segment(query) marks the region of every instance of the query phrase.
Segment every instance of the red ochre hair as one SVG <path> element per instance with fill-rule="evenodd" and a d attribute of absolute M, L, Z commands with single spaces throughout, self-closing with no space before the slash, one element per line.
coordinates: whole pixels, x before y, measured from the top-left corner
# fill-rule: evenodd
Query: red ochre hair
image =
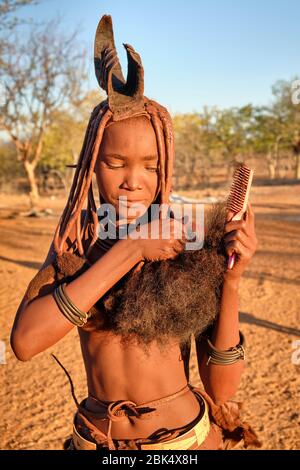
<path fill-rule="evenodd" d="M 74 225 L 76 226 L 76 242 L 79 255 L 84 255 L 82 241 L 85 230 L 89 222 L 93 222 L 93 238 L 88 249 L 87 256 L 97 239 L 97 235 L 98 215 L 93 193 L 92 180 L 93 174 L 105 128 L 109 124 L 113 121 L 113 112 L 109 109 L 107 101 L 104 101 L 93 110 L 87 129 L 82 149 L 80 154 L 67 203 L 55 232 L 54 241 L 54 248 L 57 254 L 61 255 L 66 250 L 65 243 Z M 159 162 L 159 204 L 168 203 L 172 180 L 172 176 L 174 156 L 174 141 L 171 117 L 165 108 L 152 100 L 145 100 L 145 109 L 155 132 L 157 143 Z M 83 226 L 81 226 L 81 212 L 85 203 L 87 198 L 87 209 Z M 144 112 L 133 117 L 146 116 Z M 132 119 L 132 117 L 128 117 L 125 119 Z"/>
<path fill-rule="evenodd" d="M 100 86 L 107 94 L 107 99 L 99 104 L 92 112 L 77 165 L 68 200 L 55 232 L 54 241 L 55 252 L 60 256 L 67 250 L 66 241 L 75 224 L 76 231 L 76 249 L 80 255 L 84 255 L 82 240 L 88 223 L 93 223 L 93 237 L 87 251 L 87 257 L 97 239 L 97 229 L 98 219 L 92 185 L 92 178 L 106 126 L 114 122 L 142 116 L 146 116 L 151 122 L 156 136 L 159 164 L 159 178 L 158 191 L 160 204 L 168 203 L 171 188 L 174 157 L 174 141 L 172 119 L 166 108 L 144 96 L 144 71 L 140 57 L 130 44 L 124 44 L 127 53 L 128 65 L 128 72 L 126 82 L 123 77 L 115 46 L 111 16 L 105 15 L 101 18 L 96 32 L 94 52 L 95 73 Z M 87 199 L 87 209 L 83 223 L 80 216 Z"/>

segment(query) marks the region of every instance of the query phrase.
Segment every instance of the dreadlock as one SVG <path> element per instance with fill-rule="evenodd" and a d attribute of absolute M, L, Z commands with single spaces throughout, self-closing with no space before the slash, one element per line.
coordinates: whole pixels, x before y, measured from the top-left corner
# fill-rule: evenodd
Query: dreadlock
<path fill-rule="evenodd" d="M 143 264 L 138 274 L 133 268 L 108 291 L 91 309 L 91 316 L 84 328 L 106 330 L 121 336 L 122 342 L 137 342 L 145 348 L 155 340 L 163 349 L 170 338 L 178 340 L 181 345 L 188 344 L 192 334 L 199 335 L 214 321 L 219 312 L 221 290 L 224 272 L 226 271 L 226 254 L 222 245 L 222 238 L 224 233 L 225 215 L 224 208 L 219 207 L 213 210 L 208 220 L 208 229 L 203 249 L 195 252 L 182 252 L 174 259 Z M 95 41 L 95 70 L 99 85 L 107 92 L 107 99 L 96 106 L 90 117 L 67 203 L 57 227 L 54 238 L 54 248 L 57 254 L 57 265 L 63 276 L 71 266 L 76 276 L 80 274 L 84 255 L 88 256 L 97 240 L 98 215 L 93 192 L 92 179 L 105 129 L 113 122 L 145 116 L 150 122 L 155 133 L 158 157 L 158 181 L 156 194 L 153 202 L 168 205 L 171 188 L 174 157 L 174 141 L 172 121 L 167 109 L 144 96 L 144 73 L 141 59 L 131 45 L 124 44 L 127 53 L 128 65 L 127 81 L 124 79 L 115 48 L 111 16 L 103 15 L 97 29 Z M 83 241 L 88 225 L 92 229 L 85 254 L 83 246 Z M 75 239 L 71 246 L 66 243 L 68 236 L 75 226 Z M 81 212 L 87 199 L 87 206 L 83 222 Z M 73 269 L 79 259 L 80 269 Z M 158 212 L 161 219 L 164 215 L 164 210 Z M 101 205 L 101 188 L 98 187 Z M 67 260 L 64 254 L 72 258 Z"/>
<path fill-rule="evenodd" d="M 75 246 L 80 256 L 88 256 L 97 239 L 97 229 L 98 221 L 97 212 L 92 185 L 92 179 L 103 136 L 106 126 L 113 122 L 143 116 L 147 116 L 151 123 L 155 132 L 157 144 L 159 164 L 159 186 L 160 204 L 168 203 L 172 180 L 172 173 L 174 157 L 174 141 L 171 117 L 164 107 L 144 96 L 144 71 L 140 56 L 130 44 L 124 44 L 127 53 L 128 65 L 127 79 L 125 82 L 115 47 L 112 20 L 109 15 L 104 15 L 101 19 L 97 28 L 94 49 L 94 61 L 96 77 L 100 86 L 107 94 L 107 99 L 96 106 L 91 115 L 87 128 L 82 149 L 80 154 L 67 203 L 56 229 L 54 239 L 54 249 L 58 256 L 71 249 L 65 247 L 66 241 L 75 224 Z M 93 237 L 85 254 L 82 241 L 86 229 L 91 222 Z M 81 220 L 81 211 L 87 198 L 87 208 L 83 224 Z M 160 218 L 164 214 L 160 212 Z"/>
<path fill-rule="evenodd" d="M 113 113 L 108 107 L 107 101 L 102 101 L 93 111 L 86 132 L 83 145 L 78 162 L 67 202 L 55 232 L 54 241 L 54 248 L 57 254 L 61 255 L 66 251 L 65 246 L 66 240 L 74 225 L 76 226 L 76 235 L 75 244 L 80 255 L 89 254 L 97 239 L 97 231 L 98 219 L 92 184 L 92 177 L 106 126 L 112 122 Z M 138 117 L 144 115 L 148 116 L 154 129 L 157 143 L 159 166 L 160 205 L 168 202 L 171 185 L 174 151 L 172 123 L 171 118 L 167 110 L 156 102 L 152 100 L 145 100 L 145 111 L 133 117 Z M 82 241 L 86 227 L 90 221 L 93 226 L 93 236 L 86 254 L 84 252 Z M 80 214 L 87 198 L 87 209 L 82 226 Z M 127 119 L 132 119 L 132 117 L 127 117 Z"/>

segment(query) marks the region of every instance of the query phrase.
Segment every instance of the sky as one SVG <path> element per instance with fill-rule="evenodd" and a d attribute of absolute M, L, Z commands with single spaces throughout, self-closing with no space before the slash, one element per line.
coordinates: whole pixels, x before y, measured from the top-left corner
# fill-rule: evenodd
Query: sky
<path fill-rule="evenodd" d="M 216 106 L 224 108 L 249 104 L 262 105 L 270 103 L 272 97 L 271 86 L 279 79 L 289 80 L 299 74 L 300 32 L 299 28 L 300 12 L 300 0 L 120 0 L 40 0 L 40 6 L 22 8 L 20 16 L 46 22 L 59 14 L 64 32 L 72 31 L 76 28 L 80 30 L 80 41 L 89 53 L 89 71 L 88 88 L 97 88 L 97 82 L 94 76 L 93 61 L 93 41 L 98 22 L 103 14 L 112 14 L 116 45 L 125 78 L 127 73 L 126 53 L 121 43 L 130 43 L 141 56 L 145 71 L 145 95 L 158 101 L 169 109 L 171 113 L 200 111 L 205 106 Z"/>

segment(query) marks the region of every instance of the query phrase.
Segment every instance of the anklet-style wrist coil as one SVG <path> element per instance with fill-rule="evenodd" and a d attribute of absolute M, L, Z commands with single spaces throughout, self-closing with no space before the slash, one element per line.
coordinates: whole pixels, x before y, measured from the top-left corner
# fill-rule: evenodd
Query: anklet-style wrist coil
<path fill-rule="evenodd" d="M 85 325 L 89 317 L 87 313 L 80 310 L 75 305 L 67 294 L 65 290 L 66 283 L 65 283 L 58 286 L 53 292 L 53 296 L 62 314 L 72 323 L 77 326 L 81 327 Z"/>
<path fill-rule="evenodd" d="M 215 347 L 207 336 L 207 352 L 208 360 L 206 365 L 212 364 L 219 365 L 229 365 L 233 364 L 239 360 L 245 360 L 245 340 L 244 336 L 240 330 L 240 340 L 239 344 L 234 347 L 232 347 L 227 350 L 220 350 Z"/>

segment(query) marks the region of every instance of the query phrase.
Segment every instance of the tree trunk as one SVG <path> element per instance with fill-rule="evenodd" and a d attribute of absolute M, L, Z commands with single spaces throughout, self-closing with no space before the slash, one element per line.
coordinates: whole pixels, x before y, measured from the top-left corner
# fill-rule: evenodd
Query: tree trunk
<path fill-rule="evenodd" d="M 275 162 L 270 160 L 268 163 L 269 176 L 271 180 L 274 180 L 275 179 L 276 171 L 276 167 Z"/>
<path fill-rule="evenodd" d="M 35 170 L 36 165 L 34 165 L 28 161 L 24 161 L 24 165 L 27 176 L 29 182 L 30 190 L 29 194 L 30 206 L 31 210 L 35 210 L 37 211 L 39 200 L 39 193 L 37 183 L 36 181 Z"/>
<path fill-rule="evenodd" d="M 272 152 L 269 152 L 267 155 L 267 163 L 268 167 L 269 177 L 271 180 L 275 179 L 276 174 L 277 162 L 276 158 Z"/>
<path fill-rule="evenodd" d="M 296 160 L 295 177 L 296 179 L 300 179 L 300 152 L 296 154 Z"/>
<path fill-rule="evenodd" d="M 275 179 L 276 175 L 276 173 L 279 161 L 279 146 L 282 139 L 282 135 L 278 135 L 276 139 L 273 149 L 269 153 L 267 157 L 269 170 L 270 179 Z"/>

